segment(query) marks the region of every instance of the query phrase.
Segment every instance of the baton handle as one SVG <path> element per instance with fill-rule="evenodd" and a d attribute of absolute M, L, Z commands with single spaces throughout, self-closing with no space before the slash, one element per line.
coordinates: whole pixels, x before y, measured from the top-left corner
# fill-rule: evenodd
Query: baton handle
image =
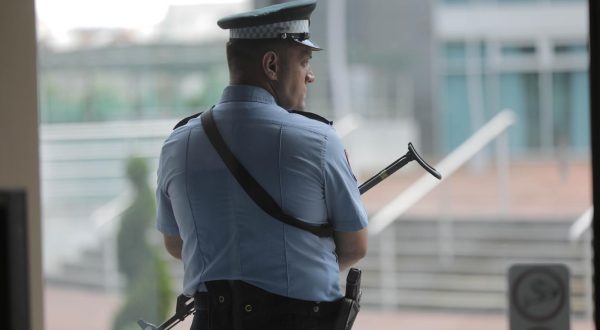
<path fill-rule="evenodd" d="M 441 174 L 437 171 L 423 159 L 416 151 L 412 143 L 408 143 L 408 152 L 359 186 L 359 191 L 361 195 L 379 183 L 404 166 L 411 161 L 415 160 L 428 172 L 438 179 L 442 178 Z"/>
<path fill-rule="evenodd" d="M 409 152 L 413 158 L 415 160 L 428 172 L 439 180 L 443 179 L 442 178 L 442 175 L 424 160 L 416 151 L 413 145 L 409 141 L 408 148 L 409 148 Z"/>
<path fill-rule="evenodd" d="M 398 159 L 375 175 L 369 179 L 359 186 L 359 191 L 361 195 L 382 181 L 412 160 L 413 159 L 409 159 L 408 154 L 406 154 Z"/>

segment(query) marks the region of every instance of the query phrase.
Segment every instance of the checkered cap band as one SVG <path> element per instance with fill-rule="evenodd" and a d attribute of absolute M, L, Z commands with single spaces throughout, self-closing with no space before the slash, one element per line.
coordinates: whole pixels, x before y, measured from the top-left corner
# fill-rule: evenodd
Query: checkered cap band
<path fill-rule="evenodd" d="M 288 21 L 242 28 L 230 29 L 230 39 L 266 39 L 279 38 L 281 33 L 309 33 L 309 20 L 294 20 L 292 21 Z"/>

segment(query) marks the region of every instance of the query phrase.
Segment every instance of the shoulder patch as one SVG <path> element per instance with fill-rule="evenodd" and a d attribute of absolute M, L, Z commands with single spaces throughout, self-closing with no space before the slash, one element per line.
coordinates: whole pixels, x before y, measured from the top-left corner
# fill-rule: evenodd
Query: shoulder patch
<path fill-rule="evenodd" d="M 183 126 L 188 123 L 188 121 L 201 115 L 203 113 L 201 112 L 184 118 L 177 123 L 173 128 L 173 130 L 174 130 L 182 126 Z"/>
<path fill-rule="evenodd" d="M 293 110 L 290 111 L 290 113 L 298 114 L 308 118 L 322 122 L 330 126 L 334 125 L 333 124 L 333 121 L 329 121 L 329 120 L 317 114 L 309 112 Z"/>

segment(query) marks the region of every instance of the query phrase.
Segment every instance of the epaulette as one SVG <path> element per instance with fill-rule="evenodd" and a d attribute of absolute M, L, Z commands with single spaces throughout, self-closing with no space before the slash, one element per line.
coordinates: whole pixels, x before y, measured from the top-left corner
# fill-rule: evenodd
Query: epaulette
<path fill-rule="evenodd" d="M 178 122 L 174 127 L 173 130 L 174 130 L 180 127 L 185 125 L 190 120 L 194 118 L 198 117 L 203 113 L 202 112 L 186 117 Z"/>
<path fill-rule="evenodd" d="M 333 125 L 333 121 L 331 121 L 317 114 L 309 112 L 303 111 L 291 110 L 290 113 L 293 113 L 301 115 L 310 119 L 319 121 L 328 125 L 331 126 Z M 203 112 L 200 112 L 193 115 L 186 117 L 181 120 L 174 126 L 173 130 L 185 125 L 191 119 L 199 117 L 202 113 Z"/>
<path fill-rule="evenodd" d="M 316 120 L 324 123 L 330 126 L 334 125 L 333 124 L 333 121 L 329 121 L 329 120 L 317 114 L 309 112 L 293 110 L 291 110 L 288 112 L 301 115 L 306 117 L 310 119 Z"/>

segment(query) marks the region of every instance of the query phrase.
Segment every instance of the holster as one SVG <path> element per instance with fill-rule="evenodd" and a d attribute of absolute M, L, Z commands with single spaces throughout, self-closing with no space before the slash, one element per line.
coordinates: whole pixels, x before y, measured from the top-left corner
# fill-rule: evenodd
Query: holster
<path fill-rule="evenodd" d="M 358 269 L 352 268 L 349 272 L 346 283 L 346 293 L 345 297 L 341 299 L 339 312 L 335 323 L 334 330 L 351 330 L 360 308 L 360 301 L 362 293 L 360 289 L 361 271 Z"/>
<path fill-rule="evenodd" d="M 348 330 L 352 329 L 353 324 L 360 309 L 359 301 L 354 300 L 346 298 L 342 298 L 340 306 L 340 310 L 337 318 L 335 324 L 334 330 Z"/>

